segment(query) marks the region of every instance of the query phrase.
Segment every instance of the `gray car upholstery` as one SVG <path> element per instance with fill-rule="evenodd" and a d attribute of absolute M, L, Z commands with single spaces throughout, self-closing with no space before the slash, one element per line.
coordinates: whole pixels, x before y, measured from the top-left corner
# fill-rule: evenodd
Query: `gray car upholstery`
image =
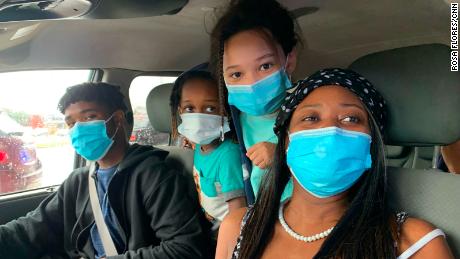
<path fill-rule="evenodd" d="M 146 107 L 149 119 L 153 128 L 158 131 L 166 133 L 171 133 L 171 113 L 169 103 L 170 95 L 172 90 L 173 84 L 165 84 L 159 85 L 152 89 L 147 98 L 146 103 Z"/>
<path fill-rule="evenodd" d="M 414 148 L 409 147 L 399 146 L 386 145 L 385 148 L 386 151 L 387 165 L 395 167 L 413 168 L 412 167 L 414 159 Z"/>
<path fill-rule="evenodd" d="M 401 48 L 368 55 L 359 59 L 351 64 L 350 68 L 361 74 L 371 81 L 388 102 L 389 110 L 389 131 L 387 144 L 405 146 L 430 146 L 440 144 L 452 143 L 459 138 L 460 118 L 460 72 L 450 72 L 450 50 L 447 46 L 439 44 L 430 44 L 418 46 Z"/>
<path fill-rule="evenodd" d="M 171 133 L 171 114 L 169 106 L 169 98 L 172 90 L 173 84 L 162 84 L 152 89 L 147 98 L 146 105 L 147 113 L 152 126 L 156 130 L 165 133 Z M 160 146 L 157 148 L 160 148 L 170 152 L 167 158 L 167 163 L 174 167 L 175 167 L 184 172 L 190 188 L 191 194 L 192 195 L 197 197 L 196 189 L 193 178 L 193 157 L 194 153 L 193 150 L 183 148 L 176 146 Z"/>
<path fill-rule="evenodd" d="M 389 107 L 389 132 L 386 144 L 399 145 L 403 147 L 445 145 L 460 139 L 460 72 L 450 72 L 450 51 L 447 46 L 438 44 L 416 46 L 401 48 L 368 55 L 356 60 L 350 67 L 370 80 L 386 99 Z M 448 241 L 456 257 L 460 257 L 460 205 L 458 201 L 460 194 L 460 177 L 455 175 L 442 173 L 432 170 L 425 170 L 406 168 L 388 167 L 390 191 L 390 199 L 395 210 L 407 211 L 410 215 L 424 219 L 432 223 L 446 232 Z M 427 151 L 421 150 L 421 154 Z"/>
<path fill-rule="evenodd" d="M 386 152 L 387 166 L 408 168 L 425 169 L 433 169 L 433 160 L 439 152 L 435 152 L 435 147 L 418 147 L 398 146 L 386 145 L 385 148 Z"/>
<path fill-rule="evenodd" d="M 460 212 L 460 206 L 458 200 L 460 193 L 460 177 L 456 175 L 444 173 L 440 173 L 432 170 L 425 170 L 402 168 L 388 167 L 389 197 L 395 211 L 405 211 L 414 217 L 421 218 L 430 222 L 442 230 L 446 233 L 448 242 L 454 253 L 455 258 L 460 258 L 460 222 L 459 218 Z"/>
<path fill-rule="evenodd" d="M 424 169 L 433 168 L 433 161 L 434 157 L 437 152 L 435 152 L 435 147 L 416 147 L 415 150 L 415 162 L 413 168 L 420 169 Z"/>

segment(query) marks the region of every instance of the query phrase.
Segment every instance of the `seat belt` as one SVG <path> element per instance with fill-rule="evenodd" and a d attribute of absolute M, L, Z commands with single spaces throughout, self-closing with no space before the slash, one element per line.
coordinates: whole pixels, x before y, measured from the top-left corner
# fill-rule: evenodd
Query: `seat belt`
<path fill-rule="evenodd" d="M 99 198 L 97 192 L 95 179 L 91 176 L 95 173 L 96 165 L 93 161 L 90 165 L 88 176 L 88 183 L 90 200 L 93 213 L 95 220 L 96 225 L 105 251 L 105 256 L 110 256 L 119 255 L 116 249 L 112 238 L 110 234 L 104 219 L 100 205 Z"/>
<path fill-rule="evenodd" d="M 246 149 L 244 144 L 244 140 L 243 136 L 241 123 L 239 118 L 240 112 L 235 106 L 231 105 L 230 110 L 237 137 L 239 143 L 240 151 L 240 157 L 242 162 L 242 166 L 244 183 L 244 187 L 246 198 L 248 205 L 253 205 L 255 202 L 255 198 L 251 182 L 250 180 L 252 171 L 252 163 L 246 155 Z"/>

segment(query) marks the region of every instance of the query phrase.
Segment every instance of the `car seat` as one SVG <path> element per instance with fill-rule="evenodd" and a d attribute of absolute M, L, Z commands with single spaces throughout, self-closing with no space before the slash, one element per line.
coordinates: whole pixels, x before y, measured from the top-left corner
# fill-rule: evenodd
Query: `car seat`
<path fill-rule="evenodd" d="M 167 133 L 171 134 L 171 114 L 169 104 L 170 95 L 174 84 L 169 83 L 157 86 L 150 91 L 146 101 L 146 107 L 148 116 L 152 126 L 156 130 L 163 133 Z M 196 190 L 193 178 L 193 158 L 194 152 L 192 150 L 170 145 L 171 146 L 159 146 L 157 147 L 169 152 L 166 162 L 172 166 L 177 168 L 183 172 L 188 182 L 190 191 L 193 197 L 197 196 Z"/>
<path fill-rule="evenodd" d="M 351 64 L 350 68 L 361 74 L 371 81 L 382 94 L 387 101 L 389 109 L 389 117 L 386 144 L 408 147 L 421 147 L 450 144 L 460 139 L 460 73 L 450 71 L 450 47 L 440 44 L 429 44 L 384 51 L 364 56 Z M 455 257 L 460 257 L 460 205 L 458 201 L 460 194 L 460 177 L 452 174 L 441 173 L 435 170 L 424 170 L 408 168 L 387 167 L 388 175 L 390 201 L 396 211 L 405 211 L 413 216 L 427 220 L 445 231 L 448 241 Z"/>
<path fill-rule="evenodd" d="M 413 168 L 420 169 L 436 169 L 436 162 L 439 155 L 439 148 L 431 146 L 427 147 L 417 147 L 401 146 L 385 145 L 387 165 L 395 167 Z"/>

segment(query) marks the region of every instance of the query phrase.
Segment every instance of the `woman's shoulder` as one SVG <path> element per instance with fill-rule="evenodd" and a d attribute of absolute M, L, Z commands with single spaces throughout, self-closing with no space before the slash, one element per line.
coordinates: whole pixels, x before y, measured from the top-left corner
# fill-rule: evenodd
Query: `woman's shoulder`
<path fill-rule="evenodd" d="M 453 258 L 452 254 L 451 254 L 444 236 L 443 232 L 430 223 L 424 220 L 411 217 L 409 217 L 402 223 L 401 228 L 400 237 L 398 241 L 398 246 L 399 254 L 415 249 L 417 251 L 411 259 L 422 258 Z"/>
<path fill-rule="evenodd" d="M 249 208 L 243 207 L 245 208 L 240 208 L 233 211 L 228 214 L 224 219 L 220 226 L 218 238 L 218 241 L 216 253 L 216 258 L 229 258 L 233 251 L 233 250 L 237 243 L 238 238 L 240 234 L 241 225 L 244 218 Z"/>
<path fill-rule="evenodd" d="M 224 228 L 229 229 L 234 229 L 238 230 L 238 234 L 241 227 L 241 224 L 244 217 L 248 211 L 248 207 L 244 207 L 235 210 L 227 214 L 227 216 L 226 216 L 221 224 L 220 229 Z"/>
<path fill-rule="evenodd" d="M 424 220 L 411 217 L 409 217 L 402 223 L 401 228 L 400 238 L 399 240 L 401 249 L 404 250 L 408 248 L 422 238 L 427 234 L 432 231 L 436 229 L 432 224 Z"/>
<path fill-rule="evenodd" d="M 239 236 L 241 231 L 242 227 L 245 223 L 244 221 L 246 220 L 248 212 L 250 211 L 250 208 L 244 207 L 235 210 L 227 214 L 220 226 L 219 233 L 219 235 L 223 234 L 233 240 L 235 238 Z"/>

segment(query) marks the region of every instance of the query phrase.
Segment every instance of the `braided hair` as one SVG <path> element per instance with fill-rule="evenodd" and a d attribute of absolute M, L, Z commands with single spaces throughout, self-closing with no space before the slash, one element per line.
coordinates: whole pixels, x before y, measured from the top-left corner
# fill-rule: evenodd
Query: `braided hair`
<path fill-rule="evenodd" d="M 193 68 L 190 70 L 185 72 L 177 78 L 174 84 L 170 97 L 171 120 L 172 136 L 173 139 L 177 139 L 178 135 L 177 128 L 179 124 L 179 110 L 180 102 L 182 98 L 182 93 L 183 87 L 188 81 L 196 79 L 204 80 L 210 82 L 214 85 L 218 84 L 210 72 L 203 70 L 194 70 Z M 222 118 L 222 126 L 224 122 L 224 116 L 229 113 L 229 108 L 228 104 L 226 100 L 226 92 L 219 89 L 219 114 Z M 230 132 L 226 132 L 225 136 L 235 140 L 234 131 L 234 127 L 232 123 L 229 123 L 230 128 Z M 230 118 L 228 122 L 231 122 Z"/>
<path fill-rule="evenodd" d="M 201 70 L 193 70 L 193 69 L 185 72 L 177 78 L 175 82 L 171 93 L 170 98 L 171 119 L 172 135 L 173 139 L 176 139 L 178 136 L 177 128 L 179 123 L 178 121 L 179 117 L 178 109 L 179 111 L 180 102 L 182 98 L 182 93 L 183 87 L 186 83 L 186 82 L 191 80 L 198 79 L 211 82 L 211 83 L 216 84 L 215 80 L 210 72 Z"/>

